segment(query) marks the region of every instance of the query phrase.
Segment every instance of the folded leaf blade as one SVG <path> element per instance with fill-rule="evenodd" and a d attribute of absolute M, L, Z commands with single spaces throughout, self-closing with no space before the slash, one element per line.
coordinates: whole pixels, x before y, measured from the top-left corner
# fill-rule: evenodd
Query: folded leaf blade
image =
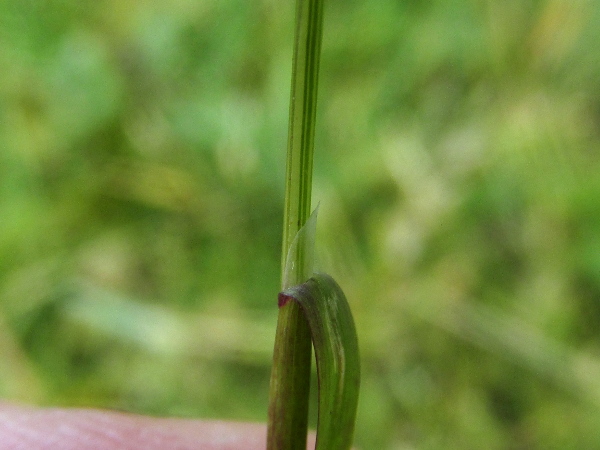
<path fill-rule="evenodd" d="M 345 450 L 350 448 L 352 443 L 360 380 L 360 363 L 357 337 L 354 323 L 349 305 L 343 292 L 333 278 L 326 274 L 316 274 L 306 282 L 285 290 L 279 294 L 278 302 L 281 307 L 291 300 L 298 302 L 309 324 L 317 365 L 319 398 L 318 405 L 317 450 Z"/>

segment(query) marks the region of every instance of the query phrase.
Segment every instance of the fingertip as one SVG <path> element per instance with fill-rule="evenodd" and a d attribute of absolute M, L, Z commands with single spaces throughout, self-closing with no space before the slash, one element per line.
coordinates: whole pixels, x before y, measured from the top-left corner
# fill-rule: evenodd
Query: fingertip
<path fill-rule="evenodd" d="M 55 449 L 68 450 L 162 450 L 166 449 L 187 450 L 253 450 L 264 449 L 266 445 L 266 428 L 265 424 L 168 418 L 158 418 L 118 412 L 89 409 L 51 408 L 38 408 L 0 402 L 0 441 L 4 450 L 51 450 Z M 314 448 L 314 434 L 309 439 L 309 448 Z"/>

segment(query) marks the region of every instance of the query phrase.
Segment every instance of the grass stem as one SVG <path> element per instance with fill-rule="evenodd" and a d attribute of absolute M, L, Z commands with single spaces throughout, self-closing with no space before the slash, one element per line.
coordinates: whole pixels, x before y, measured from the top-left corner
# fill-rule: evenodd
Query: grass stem
<path fill-rule="evenodd" d="M 306 255 L 302 248 L 298 249 L 294 266 L 298 269 L 289 277 L 283 277 L 288 253 L 294 238 L 309 217 L 311 209 L 312 172 L 319 64 L 322 36 L 323 0 L 296 0 L 296 27 L 295 32 L 287 158 L 282 255 L 282 289 L 303 282 L 313 274 L 303 260 Z M 271 450 L 305 450 L 308 418 L 308 397 L 310 386 L 311 340 L 308 325 L 296 302 L 288 302 L 279 309 L 270 392 L 267 448 Z"/>

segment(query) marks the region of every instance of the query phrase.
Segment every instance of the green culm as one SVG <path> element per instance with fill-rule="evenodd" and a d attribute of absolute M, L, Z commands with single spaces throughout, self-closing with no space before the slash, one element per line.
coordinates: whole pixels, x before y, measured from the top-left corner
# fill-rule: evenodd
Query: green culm
<path fill-rule="evenodd" d="M 267 447 L 271 450 L 293 450 L 306 448 L 311 358 L 311 340 L 315 350 L 318 378 L 318 406 L 317 449 L 349 449 L 352 442 L 360 379 L 360 367 L 358 345 L 354 323 L 347 300 L 340 287 L 328 274 L 313 274 L 314 236 L 316 225 L 316 210 L 310 218 L 313 155 L 319 68 L 323 21 L 323 0 L 297 0 L 295 41 L 293 61 L 286 177 L 282 255 L 282 291 L 278 297 L 279 312 L 271 377 Z"/>

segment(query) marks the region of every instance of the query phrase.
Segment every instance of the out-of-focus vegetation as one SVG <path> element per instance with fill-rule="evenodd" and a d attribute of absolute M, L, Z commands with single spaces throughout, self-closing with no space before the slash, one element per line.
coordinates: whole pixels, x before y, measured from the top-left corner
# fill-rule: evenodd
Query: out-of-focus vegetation
<path fill-rule="evenodd" d="M 321 268 L 333 274 L 344 288 L 354 311 L 361 347 L 363 378 L 356 435 L 359 449 L 576 449 L 600 447 L 600 44 L 600 3 L 588 0 L 375 0 L 366 2 L 329 0 L 326 9 L 315 164 L 314 200 L 321 203 L 318 243 Z M 294 2 L 230 0 L 106 1 L 0 1 L 0 397 L 38 403 L 106 407 L 151 414 L 266 421 L 270 361 L 275 331 Z"/>

